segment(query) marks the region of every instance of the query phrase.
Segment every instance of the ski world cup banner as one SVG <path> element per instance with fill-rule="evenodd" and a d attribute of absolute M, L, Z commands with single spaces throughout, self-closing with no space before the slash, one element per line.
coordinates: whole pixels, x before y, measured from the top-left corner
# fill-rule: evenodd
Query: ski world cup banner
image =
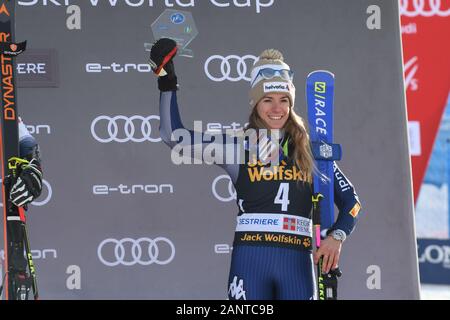
<path fill-rule="evenodd" d="M 418 198 L 420 189 L 431 154 L 433 145 L 436 138 L 439 125 L 442 117 L 450 87 L 450 36 L 450 0 L 399 0 L 400 6 L 404 64 L 404 70 L 409 122 L 410 148 L 412 159 L 413 179 L 415 202 Z"/>

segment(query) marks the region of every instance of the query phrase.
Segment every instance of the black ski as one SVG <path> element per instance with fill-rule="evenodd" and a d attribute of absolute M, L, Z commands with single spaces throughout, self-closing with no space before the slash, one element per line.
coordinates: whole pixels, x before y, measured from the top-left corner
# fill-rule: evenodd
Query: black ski
<path fill-rule="evenodd" d="M 17 105 L 16 87 L 14 77 L 15 70 L 14 57 L 25 50 L 26 43 L 14 43 L 14 26 L 15 0 L 0 0 L 0 39 L 1 109 L 1 122 L 0 157 L 3 181 L 2 186 L 4 222 L 4 268 L 5 272 L 3 292 L 6 300 L 27 300 L 31 289 L 33 289 L 34 299 L 38 299 L 35 270 L 28 241 L 24 208 L 15 206 L 9 199 L 9 192 L 13 182 L 19 174 L 21 166 L 28 161 L 19 158 L 18 110 Z"/>

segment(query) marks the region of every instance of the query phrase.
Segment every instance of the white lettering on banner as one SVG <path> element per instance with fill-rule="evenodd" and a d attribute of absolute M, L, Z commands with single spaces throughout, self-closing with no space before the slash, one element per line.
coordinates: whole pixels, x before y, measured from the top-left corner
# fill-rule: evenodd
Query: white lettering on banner
<path fill-rule="evenodd" d="M 108 0 L 110 5 L 114 7 L 118 2 L 123 5 L 123 1 L 126 5 L 133 7 L 140 7 L 144 5 L 147 5 L 153 8 L 154 4 L 153 0 L 120 0 L 122 1 L 116 0 Z M 166 7 L 174 7 L 175 4 L 182 7 L 194 7 L 195 5 L 195 0 L 164 0 L 164 3 Z M 93 6 L 97 6 L 99 1 L 100 0 L 90 0 L 90 1 Z"/>
<path fill-rule="evenodd" d="M 54 258 L 52 259 L 57 259 L 57 250 L 55 249 L 45 249 L 41 250 L 31 250 L 32 258 L 35 259 L 47 259 L 47 256 L 52 257 Z"/>
<path fill-rule="evenodd" d="M 45 74 L 47 73 L 45 69 L 46 65 L 46 63 L 18 63 L 16 67 L 17 73 L 20 74 Z"/>
<path fill-rule="evenodd" d="M 43 249 L 41 250 L 37 249 L 33 249 L 35 250 L 31 250 L 32 258 L 36 260 L 40 259 L 44 259 L 43 260 L 52 258 L 53 259 L 57 259 L 57 250 L 55 249 Z M 3 260 L 5 255 L 4 252 L 4 250 L 0 250 L 0 259 Z"/>
<path fill-rule="evenodd" d="M 445 8 L 440 0 L 399 0 L 400 2 L 399 11 L 400 9 L 400 14 L 409 17 L 414 17 L 418 16 L 429 17 L 435 16 L 446 17 L 450 16 L 450 7 Z M 444 0 L 444 3 L 448 3 L 448 0 Z"/>
<path fill-rule="evenodd" d="M 418 89 L 418 80 L 415 76 L 418 70 L 419 66 L 418 61 L 418 57 L 414 56 L 406 62 L 404 66 L 405 80 L 405 84 L 406 90 L 417 91 Z"/>
<path fill-rule="evenodd" d="M 401 26 L 401 33 L 404 34 L 416 34 L 417 32 L 417 27 L 416 23 L 409 23 L 409 24 Z"/>
<path fill-rule="evenodd" d="M 87 63 L 84 70 L 88 73 L 100 73 L 106 71 L 111 71 L 115 73 L 126 73 L 130 72 L 135 71 L 142 73 L 148 73 L 152 72 L 151 68 L 149 64 L 137 64 L 129 63 L 121 64 L 114 62 L 109 65 L 103 65 L 99 63 Z"/>
<path fill-rule="evenodd" d="M 248 125 L 246 122 L 243 126 L 239 123 L 233 122 L 229 125 L 225 125 L 220 123 L 207 123 L 206 126 L 206 132 L 213 133 L 221 133 L 224 131 L 229 131 L 227 130 L 236 131 L 242 129 Z"/>
<path fill-rule="evenodd" d="M 259 0 L 210 0 L 211 4 L 217 7 L 222 8 L 230 7 L 232 5 L 238 8 L 251 7 L 255 8 L 256 13 L 261 13 L 262 9 L 270 7 L 274 5 L 275 0 L 265 0 L 267 1 Z M 120 5 L 126 5 L 132 7 L 140 7 L 145 6 L 152 7 L 155 5 L 153 0 L 90 0 L 89 3 L 94 7 L 102 5 L 110 5 L 112 8 Z M 40 5 L 47 6 L 51 5 L 56 6 L 69 6 L 76 0 L 22 0 L 17 3 L 22 6 L 29 6 Z M 195 7 L 195 0 L 164 0 L 164 6 L 171 8 L 176 5 L 182 7 Z"/>
<path fill-rule="evenodd" d="M 40 132 L 45 130 L 46 134 L 51 134 L 51 127 L 48 125 L 26 125 L 26 127 L 30 134 L 40 134 L 45 132 Z"/>
<path fill-rule="evenodd" d="M 24 6 L 32 6 L 37 4 L 42 3 L 42 5 L 46 6 L 50 4 L 52 4 L 58 6 L 64 5 L 68 6 L 70 1 L 71 0 L 57 0 L 59 1 L 53 0 L 31 0 L 25 1 L 27 0 L 25 0 L 18 1 L 18 4 Z"/>
<path fill-rule="evenodd" d="M 232 3 L 237 7 L 251 7 L 252 5 L 251 0 L 235 0 L 231 1 L 221 0 L 210 0 L 212 4 L 216 6 L 217 7 L 222 7 L 220 8 L 229 7 Z M 274 4 L 274 0 L 268 0 L 267 2 L 263 2 L 260 0 L 256 0 L 255 3 L 256 11 L 257 13 L 261 13 L 261 8 L 265 8 L 270 7 Z"/>
<path fill-rule="evenodd" d="M 422 263 L 428 262 L 432 264 L 441 264 L 445 268 L 450 268 L 450 246 L 444 246 L 446 245 L 441 246 L 437 245 L 430 245 L 425 248 L 425 249 L 419 258 L 419 262 Z"/>
<path fill-rule="evenodd" d="M 418 121 L 408 121 L 408 131 L 409 145 L 410 155 L 413 156 L 420 156 L 421 154 L 421 141 L 420 122 Z"/>
<path fill-rule="evenodd" d="M 233 248 L 233 247 L 227 244 L 215 244 L 214 248 L 214 252 L 218 254 L 229 254 Z"/>
<path fill-rule="evenodd" d="M 130 187 L 127 185 L 121 184 L 116 187 L 112 187 L 105 185 L 93 185 L 93 195 L 109 195 L 112 193 L 117 192 L 124 195 L 133 195 L 139 193 L 153 194 L 174 193 L 172 184 L 164 184 L 158 185 L 154 184 L 144 185 L 131 185 Z"/>

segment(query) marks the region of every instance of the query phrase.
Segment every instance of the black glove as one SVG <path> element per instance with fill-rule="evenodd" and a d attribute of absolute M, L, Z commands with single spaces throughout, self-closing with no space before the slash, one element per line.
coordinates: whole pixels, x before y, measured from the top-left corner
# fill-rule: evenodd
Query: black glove
<path fill-rule="evenodd" d="M 12 186 L 10 192 L 10 199 L 16 206 L 20 207 L 32 202 L 34 200 L 41 194 L 42 188 L 42 173 L 40 165 L 37 159 L 33 159 L 27 164 L 22 166 L 19 176 Z"/>
<path fill-rule="evenodd" d="M 176 54 L 177 50 L 177 44 L 174 40 L 167 38 L 162 38 L 155 42 L 151 49 L 150 54 L 150 64 L 154 73 L 158 76 L 158 87 L 160 91 L 173 91 L 178 89 L 174 66 L 173 62 L 173 58 Z"/>
<path fill-rule="evenodd" d="M 29 293 L 32 287 L 32 280 L 30 276 L 25 272 L 15 272 L 17 273 L 13 273 L 13 284 L 14 288 L 12 288 L 15 292 L 14 291 L 14 296 L 16 300 L 28 300 Z"/>
<path fill-rule="evenodd" d="M 337 269 L 333 269 L 327 274 L 322 274 L 323 282 L 325 289 L 325 299 L 323 300 L 337 300 L 338 278 L 342 276 L 342 273 L 339 268 L 335 268 Z"/>

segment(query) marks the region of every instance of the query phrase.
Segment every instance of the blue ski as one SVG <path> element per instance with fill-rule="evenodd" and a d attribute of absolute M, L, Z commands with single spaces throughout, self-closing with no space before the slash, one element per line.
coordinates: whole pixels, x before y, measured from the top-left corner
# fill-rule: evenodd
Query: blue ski
<path fill-rule="evenodd" d="M 341 150 L 339 145 L 333 144 L 333 108 L 334 86 L 334 74 L 328 71 L 322 70 L 312 71 L 307 77 L 306 88 L 306 94 L 308 110 L 308 118 L 312 151 L 320 174 L 315 174 L 313 178 L 314 190 L 314 194 L 322 194 L 320 224 L 322 230 L 330 228 L 334 222 L 334 184 L 333 161 L 341 159 Z"/>
<path fill-rule="evenodd" d="M 315 230 L 316 245 L 317 249 L 321 247 L 321 230 L 328 229 L 334 224 L 334 174 L 333 161 L 341 159 L 342 152 L 340 146 L 333 143 L 333 107 L 334 85 L 334 76 L 331 72 L 323 70 L 318 70 L 310 73 L 307 77 L 306 86 L 306 91 L 311 147 L 318 171 L 313 174 L 313 222 Z M 323 257 L 319 261 L 317 268 L 319 300 L 337 300 L 337 277 L 342 276 L 339 268 L 333 269 L 330 273 L 326 274 L 322 272 Z"/>

